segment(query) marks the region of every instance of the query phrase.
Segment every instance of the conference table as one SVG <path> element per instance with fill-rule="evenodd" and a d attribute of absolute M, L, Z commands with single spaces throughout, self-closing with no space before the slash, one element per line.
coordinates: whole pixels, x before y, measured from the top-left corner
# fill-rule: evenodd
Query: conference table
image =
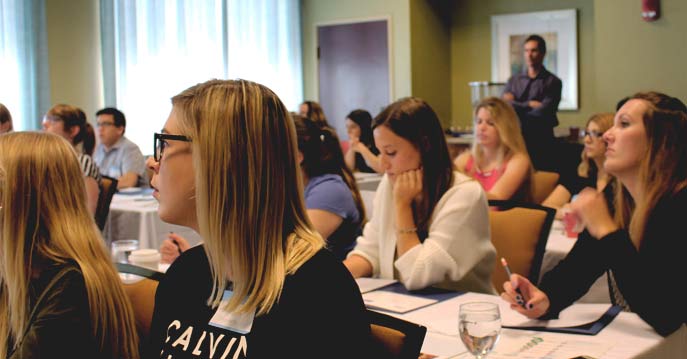
<path fill-rule="evenodd" d="M 152 197 L 152 189 L 142 189 L 139 188 L 127 191 L 121 191 L 115 194 L 111 203 L 107 222 L 103 231 L 103 235 L 108 243 L 123 239 L 138 239 L 140 248 L 151 248 L 158 249 L 169 233 L 173 232 L 187 239 L 191 245 L 197 245 L 201 240 L 199 234 L 187 227 L 166 223 L 160 219 L 157 212 L 158 204 L 157 200 Z"/>
<path fill-rule="evenodd" d="M 551 332 L 544 330 L 501 329 L 500 336 L 493 352 L 486 356 L 490 359 L 517 358 L 532 358 L 567 359 L 580 357 L 602 359 L 641 358 L 687 358 L 687 326 L 683 325 L 679 330 L 664 339 L 636 314 L 627 312 L 619 312 L 616 317 L 595 335 L 587 335 Z M 575 304 L 560 314 L 561 321 L 532 321 L 510 309 L 508 304 L 498 296 L 474 293 L 456 293 L 441 300 L 442 293 L 438 296 L 406 291 L 398 282 L 378 289 L 365 292 L 362 285 L 363 296 L 368 308 L 427 327 L 427 333 L 421 349 L 422 353 L 434 355 L 440 358 L 474 358 L 467 351 L 458 334 L 459 308 L 462 303 L 481 301 L 496 303 L 499 307 L 503 325 L 527 326 L 540 325 L 551 327 L 565 326 L 566 322 L 572 325 L 595 320 L 610 308 L 610 304 Z M 422 303 L 410 304 L 414 301 L 432 299 L 439 300 L 431 304 Z M 399 311 L 389 309 L 383 302 L 394 302 L 393 308 L 406 308 Z M 405 311 L 415 305 L 420 308 Z M 366 277 L 365 281 L 376 281 Z"/>

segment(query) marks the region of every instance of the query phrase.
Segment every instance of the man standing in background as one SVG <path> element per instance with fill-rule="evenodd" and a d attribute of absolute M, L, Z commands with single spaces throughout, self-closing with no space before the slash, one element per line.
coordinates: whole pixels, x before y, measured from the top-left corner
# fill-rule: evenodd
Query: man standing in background
<path fill-rule="evenodd" d="M 104 108 L 96 113 L 97 119 L 97 134 L 99 142 L 94 154 L 94 159 L 100 169 L 100 173 L 118 180 L 118 189 L 144 186 L 146 182 L 145 161 L 139 147 L 124 136 L 126 121 L 124 114 L 120 111 L 114 108 Z"/>
<path fill-rule="evenodd" d="M 527 148 L 535 169 L 551 171 L 555 170 L 553 155 L 554 149 L 554 139 L 553 128 L 559 124 L 556 114 L 561 97 L 562 83 L 560 79 L 543 67 L 543 61 L 546 54 L 546 42 L 540 35 L 531 35 L 524 41 L 524 57 L 527 67 L 525 72 L 513 75 L 508 81 L 504 90 L 502 97 L 513 106 L 520 120 L 521 129 Z"/>

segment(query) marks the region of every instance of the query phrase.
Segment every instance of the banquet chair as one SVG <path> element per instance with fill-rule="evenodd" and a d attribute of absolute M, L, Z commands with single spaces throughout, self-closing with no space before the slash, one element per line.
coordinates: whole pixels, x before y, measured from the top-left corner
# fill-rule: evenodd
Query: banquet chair
<path fill-rule="evenodd" d="M 117 263 L 117 268 L 119 273 L 134 274 L 144 278 L 133 282 L 124 282 L 123 287 L 132 305 L 134 313 L 136 327 L 141 342 L 145 342 L 150 332 L 151 325 L 155 301 L 155 296 L 157 287 L 164 274 L 141 267 L 129 264 L 121 263 Z"/>
<path fill-rule="evenodd" d="M 427 330 L 424 326 L 410 322 L 371 310 L 367 310 L 368 316 L 370 320 L 372 337 L 373 342 L 380 351 L 378 358 L 399 359 L 418 359 Z"/>
<path fill-rule="evenodd" d="M 532 177 L 532 197 L 533 203 L 537 204 L 541 204 L 553 191 L 558 183 L 560 175 L 555 172 L 539 171 L 535 171 Z"/>
<path fill-rule="evenodd" d="M 497 251 L 497 259 L 492 278 L 493 285 L 499 292 L 503 292 L 503 283 L 510 280 L 500 262 L 501 257 L 506 259 L 512 272 L 528 278 L 532 283 L 537 284 L 545 251 L 546 244 L 556 212 L 555 209 L 538 205 L 503 201 L 490 200 L 489 205 L 501 209 L 497 211 L 489 211 L 489 218 L 492 243 Z"/>
<path fill-rule="evenodd" d="M 110 209 L 110 205 L 113 197 L 117 189 L 118 180 L 107 176 L 102 175 L 101 188 L 98 199 L 95 215 L 95 219 L 96 223 L 101 231 L 104 229 Z"/>

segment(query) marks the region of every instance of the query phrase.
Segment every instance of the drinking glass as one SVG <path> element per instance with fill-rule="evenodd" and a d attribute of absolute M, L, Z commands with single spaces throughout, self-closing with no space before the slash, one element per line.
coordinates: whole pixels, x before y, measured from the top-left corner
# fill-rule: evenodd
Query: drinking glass
<path fill-rule="evenodd" d="M 139 249 L 139 244 L 138 240 L 130 239 L 125 239 L 123 240 L 119 240 L 112 242 L 112 258 L 113 262 L 118 263 L 129 263 L 129 256 L 132 251 Z"/>
<path fill-rule="evenodd" d="M 460 305 L 459 314 L 459 324 L 458 322 L 460 337 L 468 351 L 478 359 L 484 358 L 493 348 L 497 342 L 500 334 L 501 326 L 501 322 L 499 308 L 496 303 L 486 302 L 471 302 Z"/>

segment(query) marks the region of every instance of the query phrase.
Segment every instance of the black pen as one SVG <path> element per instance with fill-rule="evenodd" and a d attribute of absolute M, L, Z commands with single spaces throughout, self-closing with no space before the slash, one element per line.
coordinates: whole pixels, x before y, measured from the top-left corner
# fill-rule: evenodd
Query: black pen
<path fill-rule="evenodd" d="M 183 254 L 182 253 L 182 251 L 179 244 L 176 240 L 177 239 L 171 238 L 172 242 L 176 245 L 179 255 Z M 170 234 L 173 234 L 173 232 L 170 232 Z"/>
<path fill-rule="evenodd" d="M 501 262 L 507 274 L 510 282 L 512 274 L 512 273 L 505 258 L 501 257 Z M 519 299 L 519 303 L 524 309 L 528 309 L 527 308 L 524 301 L 524 297 L 521 292 L 519 287 L 515 289 L 516 291 L 519 295 L 521 299 L 520 301 Z"/>

